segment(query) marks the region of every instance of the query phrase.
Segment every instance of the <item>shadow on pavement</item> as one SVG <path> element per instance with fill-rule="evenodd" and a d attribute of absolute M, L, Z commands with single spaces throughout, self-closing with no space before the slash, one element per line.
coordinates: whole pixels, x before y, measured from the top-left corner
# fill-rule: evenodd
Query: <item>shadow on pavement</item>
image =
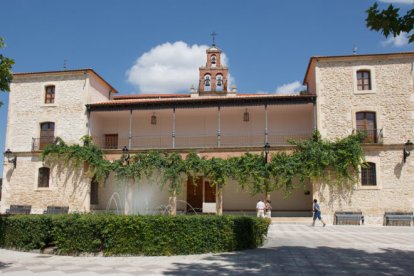
<path fill-rule="evenodd" d="M 0 261 L 0 270 L 10 267 L 10 265 L 13 263 L 5 263 Z"/>
<path fill-rule="evenodd" d="M 263 248 L 232 253 L 227 253 L 209 256 L 191 264 L 178 263 L 174 263 L 175 268 L 164 272 L 165 275 L 281 275 L 414 275 L 414 252 L 391 249 L 380 249 L 380 252 L 368 252 L 363 250 L 355 249 L 324 247 L 313 248 L 296 246 L 282 246 L 271 248 Z"/>

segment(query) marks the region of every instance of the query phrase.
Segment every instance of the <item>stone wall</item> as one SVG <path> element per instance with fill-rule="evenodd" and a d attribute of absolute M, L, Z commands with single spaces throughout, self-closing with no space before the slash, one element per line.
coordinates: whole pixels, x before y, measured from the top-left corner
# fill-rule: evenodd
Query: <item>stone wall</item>
<path fill-rule="evenodd" d="M 1 207 L 1 214 L 13 204 L 19 205 L 23 204 L 32 206 L 32 213 L 42 213 L 49 206 L 69 206 L 69 211 L 72 212 L 76 211 L 85 212 L 89 211 L 90 180 L 84 173 L 82 168 L 78 170 L 67 169 L 63 163 L 58 166 L 49 166 L 51 170 L 48 188 L 38 188 L 38 169 L 45 166 L 38 156 L 30 156 L 28 157 L 18 157 L 17 167 L 14 169 L 12 164 L 4 164 L 4 172 L 3 195 Z"/>
<path fill-rule="evenodd" d="M 314 196 L 320 199 L 322 210 L 326 220 L 332 222 L 334 211 L 363 211 L 367 223 L 382 224 L 382 219 L 385 211 L 414 211 L 414 162 L 412 157 L 408 158 L 405 164 L 402 160 L 402 154 L 403 144 L 409 139 L 413 140 L 414 126 L 413 58 L 390 58 L 386 59 L 378 57 L 376 58 L 347 59 L 336 61 L 319 60 L 315 67 L 318 98 L 318 127 L 323 137 L 333 140 L 347 136 L 356 128 L 355 113 L 359 111 L 369 111 L 376 112 L 377 118 L 377 128 L 382 129 L 383 137 L 379 144 L 364 146 L 366 161 L 376 163 L 377 181 L 377 186 L 373 187 L 362 186 L 357 182 L 351 191 L 332 189 L 327 183 L 316 185 Z M 368 91 L 357 91 L 356 86 L 356 71 L 360 69 L 367 69 L 371 71 L 372 89 Z"/>
<path fill-rule="evenodd" d="M 11 90 L 9 98 L 9 104 L 7 128 L 6 148 L 10 148 L 14 152 L 31 151 L 32 147 L 32 138 L 40 138 L 40 123 L 45 122 L 55 122 L 55 137 L 58 136 L 70 143 L 78 143 L 80 138 L 87 133 L 87 122 L 85 102 L 86 98 L 86 77 L 83 73 L 73 75 L 50 75 L 44 76 L 16 77 L 11 86 Z M 45 85 L 55 85 L 55 102 L 52 104 L 44 104 Z"/>
<path fill-rule="evenodd" d="M 13 168 L 12 164 L 4 162 L 3 167 L 4 182 L 2 190 L 3 194 L 1 212 L 5 211 L 12 204 L 23 204 L 32 205 L 32 213 L 41 213 L 50 205 L 69 206 L 71 211 L 89 211 L 90 179 L 80 170 L 73 170 L 62 167 L 52 167 L 49 188 L 38 188 L 38 169 L 43 166 L 38 153 L 32 151 L 32 138 L 40 138 L 40 123 L 45 122 L 55 122 L 54 137 L 61 137 L 66 143 L 79 143 L 82 136 L 88 134 L 88 121 L 85 104 L 107 99 L 110 88 L 93 73 L 87 74 L 88 70 L 81 71 L 54 72 L 38 74 L 32 74 L 16 75 L 13 81 L 9 98 L 7 130 L 5 148 L 17 154 L 17 167 Z M 55 99 L 53 104 L 45 104 L 45 87 L 49 85 L 55 85 Z"/>

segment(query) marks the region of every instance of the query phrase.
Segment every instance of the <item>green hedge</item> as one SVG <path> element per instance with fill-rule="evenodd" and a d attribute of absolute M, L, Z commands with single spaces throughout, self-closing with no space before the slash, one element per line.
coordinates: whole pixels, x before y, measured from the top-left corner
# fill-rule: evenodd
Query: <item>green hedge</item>
<path fill-rule="evenodd" d="M 0 246 L 25 250 L 40 249 L 52 244 L 56 245 L 60 254 L 77 254 L 85 252 L 102 252 L 106 255 L 174 255 L 230 251 L 255 248 L 263 244 L 270 221 L 266 219 L 242 216 L 130 216 L 79 214 L 72 214 L 68 215 L 28 215 L 0 216 Z"/>
<path fill-rule="evenodd" d="M 52 222 L 49 216 L 39 215 L 20 215 L 12 216 L 6 215 L 0 217 L 0 246 L 3 247 L 20 249 L 25 250 L 29 250 L 43 248 L 52 241 L 51 228 L 52 230 Z"/>

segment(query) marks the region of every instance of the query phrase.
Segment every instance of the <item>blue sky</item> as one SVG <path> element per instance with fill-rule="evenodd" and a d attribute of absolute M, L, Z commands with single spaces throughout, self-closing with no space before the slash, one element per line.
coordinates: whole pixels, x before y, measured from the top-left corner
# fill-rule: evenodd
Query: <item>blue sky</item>
<path fill-rule="evenodd" d="M 327 0 L 265 1 L 257 0 L 197 1 L 191 0 L 105 1 L 101 0 L 43 1 L 15 0 L 2 2 L 0 34 L 6 40 L 7 48 L 1 53 L 15 59 L 14 72 L 62 70 L 65 58 L 68 69 L 93 68 L 123 94 L 146 92 L 186 92 L 194 81 L 192 71 L 196 74 L 200 55 L 211 42 L 210 34 L 213 30 L 218 33 L 216 44 L 224 51 L 233 81 L 240 93 L 273 92 L 283 90 L 299 90 L 297 81 L 302 81 L 309 58 L 316 55 L 350 55 L 356 45 L 359 54 L 410 51 L 414 51 L 414 45 L 406 45 L 404 39 L 386 41 L 379 33 L 370 31 L 365 26 L 365 10 L 375 1 L 347 0 Z M 4 141 L 7 112 L 7 95 L 0 93 L 0 98 L 5 104 L 0 110 L 0 148 L 4 150 Z M 411 8 L 414 0 L 401 0 L 392 2 L 407 2 L 412 4 L 396 3 L 403 10 Z M 161 64 L 161 70 L 155 70 Z"/>

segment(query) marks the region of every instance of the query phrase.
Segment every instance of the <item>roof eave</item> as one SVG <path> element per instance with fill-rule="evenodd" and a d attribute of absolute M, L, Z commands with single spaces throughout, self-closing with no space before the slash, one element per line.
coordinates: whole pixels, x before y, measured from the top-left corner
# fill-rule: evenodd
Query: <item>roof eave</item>
<path fill-rule="evenodd" d="M 190 98 L 173 101 L 166 99 L 162 99 L 154 101 L 114 101 L 105 103 L 96 103 L 87 105 L 88 110 L 93 111 L 103 111 L 126 110 L 131 110 L 135 109 L 140 110 L 163 109 L 178 108 L 197 108 L 233 106 L 243 106 L 262 105 L 293 104 L 314 103 L 316 99 L 316 95 L 301 95 L 299 96 L 287 96 L 265 97 L 255 97 L 241 98 L 237 97 L 227 98 L 216 98 L 192 99 Z"/>
<path fill-rule="evenodd" d="M 111 93 L 118 93 L 118 91 L 94 70 L 90 68 L 85 68 L 83 69 L 62 70 L 51 71 L 31 72 L 21 72 L 13 73 L 13 77 L 27 76 L 46 75 L 44 74 L 53 75 L 69 74 L 78 73 L 83 73 L 90 72 L 96 76 L 102 81 L 111 89 Z"/>

